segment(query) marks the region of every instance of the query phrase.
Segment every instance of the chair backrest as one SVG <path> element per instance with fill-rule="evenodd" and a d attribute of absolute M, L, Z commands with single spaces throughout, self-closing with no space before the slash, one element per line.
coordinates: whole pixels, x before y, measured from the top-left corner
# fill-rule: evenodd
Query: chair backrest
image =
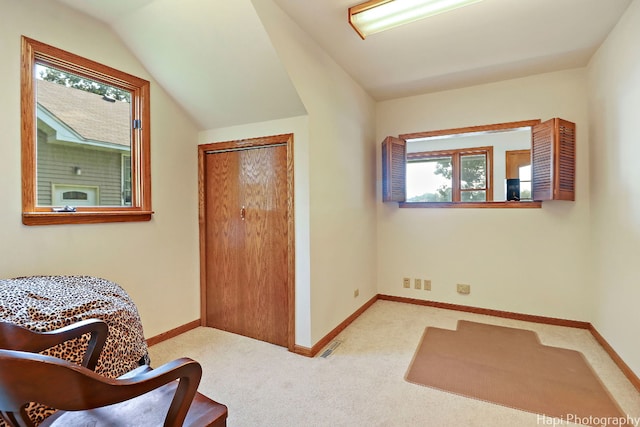
<path fill-rule="evenodd" d="M 87 332 L 92 333 L 89 345 L 90 353 L 98 353 L 106 339 L 93 332 L 104 330 L 99 321 L 84 321 L 72 326 L 47 333 L 32 332 L 21 327 L 0 322 L 0 345 L 10 349 L 0 349 L 0 413 L 9 425 L 19 427 L 33 427 L 34 423 L 25 411 L 26 404 L 33 402 L 64 411 L 79 411 L 98 408 L 123 402 L 145 395 L 150 392 L 168 387 L 171 391 L 169 398 L 170 402 L 157 409 L 162 412 L 165 427 L 181 427 L 199 386 L 202 370 L 200 363 L 188 358 L 177 359 L 152 370 L 147 367 L 136 374 L 117 379 L 104 377 L 83 366 L 61 359 L 31 352 L 44 349 Z M 95 366 L 96 354 L 85 357 L 84 361 Z M 141 405 L 147 409 L 158 402 L 148 402 Z M 122 420 L 123 425 L 127 425 L 127 420 Z M 20 351 L 15 348 L 29 350 Z"/>
<path fill-rule="evenodd" d="M 81 337 L 85 334 L 91 334 L 89 339 L 88 346 L 83 359 L 82 365 L 90 369 L 94 369 L 98 361 L 100 354 L 108 336 L 108 326 L 104 321 L 97 319 L 87 319 L 53 331 L 43 332 L 36 332 L 19 325 L 8 322 L 0 322 L 0 349 L 15 350 L 35 353 L 40 352 L 72 339 L 76 339 Z"/>
<path fill-rule="evenodd" d="M 51 331 L 45 332 L 33 331 L 15 323 L 0 321 L 0 349 L 27 352 L 24 356 L 34 353 L 41 352 L 72 339 L 79 339 L 85 334 L 90 334 L 87 347 L 81 365 L 94 370 L 108 335 L 108 325 L 100 319 L 88 319 Z M 0 366 L 0 411 L 8 424 L 20 426 L 30 426 L 34 424 L 22 407 L 26 402 L 18 403 L 18 395 L 22 386 L 27 385 L 32 388 L 35 383 L 23 382 L 27 379 L 19 375 L 23 379 L 15 387 L 4 384 L 16 381 L 14 375 L 22 370 L 14 371 L 9 362 Z M 35 365 L 32 372 L 38 372 L 42 365 Z M 20 353 L 9 353 L 15 356 Z"/>
<path fill-rule="evenodd" d="M 77 365 L 52 357 L 33 353 L 11 350 L 0 350 L 0 410 L 8 418 L 14 418 L 19 414 L 22 423 L 30 426 L 30 420 L 22 410 L 31 402 L 35 402 L 58 409 L 76 409 L 78 405 L 73 403 L 79 393 L 83 393 L 87 386 L 84 376 L 78 369 L 93 373 Z"/>
<path fill-rule="evenodd" d="M 21 414 L 25 406 L 30 402 L 36 402 L 53 408 L 70 411 L 77 411 L 97 408 L 125 401 L 163 386 L 172 380 L 158 378 L 161 370 L 149 371 L 155 375 L 131 380 L 121 380 L 107 378 L 85 368 L 54 357 L 32 353 L 10 350 L 0 350 L 0 411 L 4 413 Z M 182 420 L 197 389 L 202 370 L 198 363 L 189 359 L 183 358 L 172 362 L 173 366 L 167 367 L 161 371 L 176 371 L 173 377 L 188 379 L 180 382 L 176 394 L 181 398 L 188 398 Z M 168 418 L 174 418 L 180 414 L 170 412 Z M 176 424 L 181 426 L 181 420 Z M 171 422 L 166 425 L 175 425 Z M 20 418 L 25 418 L 23 413 Z"/>
<path fill-rule="evenodd" d="M 16 324 L 8 322 L 0 322 L 0 349 L 15 350 L 34 352 L 40 352 L 56 345 L 61 341 L 56 335 L 44 332 L 36 332 Z"/>

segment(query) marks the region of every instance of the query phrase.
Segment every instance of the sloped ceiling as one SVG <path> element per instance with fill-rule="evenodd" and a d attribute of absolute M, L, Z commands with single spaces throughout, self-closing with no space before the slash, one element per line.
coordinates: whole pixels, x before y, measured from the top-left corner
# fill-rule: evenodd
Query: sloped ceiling
<path fill-rule="evenodd" d="M 377 101 L 585 66 L 633 0 L 488 0 L 372 36 L 362 41 L 347 23 L 347 9 L 363 0 L 57 0 L 109 23 L 151 73 L 204 129 L 256 122 L 305 114 L 305 109 L 287 75 L 252 5 L 259 2 L 274 2 L 303 29 Z"/>
<path fill-rule="evenodd" d="M 325 0 L 319 1 L 273 0 L 303 28 L 377 100 L 382 100 L 491 82 L 564 69 L 586 66 L 590 58 L 613 28 L 632 0 L 486 0 L 384 32 L 372 35 L 362 41 L 347 21 L 347 9 L 364 0 Z"/>
<path fill-rule="evenodd" d="M 303 115 L 306 111 L 276 53 L 250 1 L 244 0 L 58 0 L 63 3 L 106 22 L 113 28 L 154 77 L 193 118 L 203 130 Z"/>

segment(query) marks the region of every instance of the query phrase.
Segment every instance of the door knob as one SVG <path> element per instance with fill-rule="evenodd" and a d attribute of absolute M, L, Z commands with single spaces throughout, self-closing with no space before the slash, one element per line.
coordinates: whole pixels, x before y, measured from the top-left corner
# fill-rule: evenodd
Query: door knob
<path fill-rule="evenodd" d="M 244 221 L 245 219 L 246 209 L 245 211 L 245 206 L 242 206 L 241 210 L 240 211 L 241 220 Z"/>

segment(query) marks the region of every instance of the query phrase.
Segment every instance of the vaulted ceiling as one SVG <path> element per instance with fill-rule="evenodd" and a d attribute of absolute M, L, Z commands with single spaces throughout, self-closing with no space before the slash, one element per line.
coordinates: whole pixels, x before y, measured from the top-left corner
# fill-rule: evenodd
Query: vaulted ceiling
<path fill-rule="evenodd" d="M 347 23 L 347 8 L 362 1 L 356 0 L 109 0 L 57 0 L 109 24 L 157 80 L 204 129 L 263 121 L 305 114 L 305 110 L 253 6 L 256 2 L 273 1 L 303 29 L 376 100 L 382 100 L 584 66 L 633 0 L 487 0 L 361 40 Z"/>
<path fill-rule="evenodd" d="M 203 130 L 302 115 L 306 112 L 255 11 L 249 0 L 58 0 L 109 24 L 154 77 L 195 120 Z"/>

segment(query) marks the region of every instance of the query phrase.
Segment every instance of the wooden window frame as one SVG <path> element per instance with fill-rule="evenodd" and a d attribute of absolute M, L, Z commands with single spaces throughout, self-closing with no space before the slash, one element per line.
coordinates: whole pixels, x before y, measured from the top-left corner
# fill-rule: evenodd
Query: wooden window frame
<path fill-rule="evenodd" d="M 452 161 L 452 202 L 471 203 L 475 202 L 464 202 L 461 200 L 462 192 L 469 191 L 485 191 L 486 197 L 486 201 L 477 203 L 493 202 L 493 147 L 487 146 L 485 147 L 478 147 L 435 151 L 407 153 L 407 163 L 436 158 L 451 157 Z M 486 176 L 485 187 L 481 188 L 467 189 L 462 189 L 461 180 L 461 157 L 470 155 L 485 155 L 487 172 Z M 441 202 L 426 202 L 429 203 L 443 203 Z M 406 202 L 409 203 L 417 203 L 415 202 Z"/>
<path fill-rule="evenodd" d="M 150 143 L 150 85 L 148 81 L 85 58 L 23 36 L 21 50 L 21 72 L 22 178 L 22 222 L 26 225 L 40 225 L 119 222 L 149 221 L 153 213 L 151 206 Z M 131 92 L 132 119 L 141 121 L 141 126 L 132 130 L 131 146 L 132 172 L 132 205 L 112 207 L 77 207 L 76 212 L 54 212 L 51 207 L 37 206 L 37 178 L 36 174 L 37 154 L 37 125 L 36 114 L 35 69 L 36 63 L 52 67 Z"/>

